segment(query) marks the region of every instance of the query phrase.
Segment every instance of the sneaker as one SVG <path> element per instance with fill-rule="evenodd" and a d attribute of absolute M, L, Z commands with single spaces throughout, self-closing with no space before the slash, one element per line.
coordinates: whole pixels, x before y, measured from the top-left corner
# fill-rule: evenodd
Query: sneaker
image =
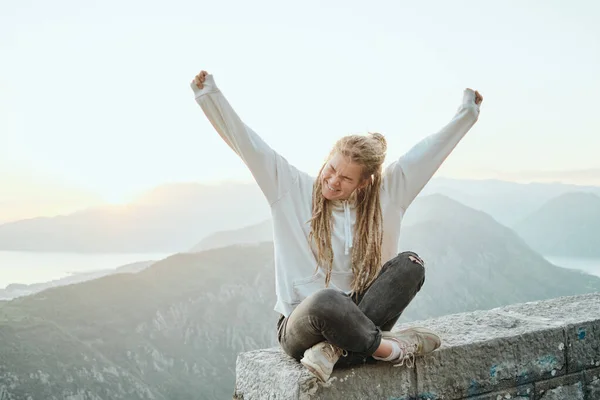
<path fill-rule="evenodd" d="M 398 331 L 386 331 L 382 332 L 382 338 L 396 342 L 400 350 L 398 357 L 390 361 L 396 365 L 393 366 L 401 366 L 406 364 L 410 368 L 414 367 L 415 357 L 428 354 L 440 347 L 441 343 L 440 337 L 430 330 L 422 327 L 414 327 Z"/>
<path fill-rule="evenodd" d="M 346 357 L 348 353 L 344 350 L 327 342 L 320 342 L 305 351 L 303 357 L 300 362 L 314 375 L 322 382 L 327 382 L 331 374 L 335 364 L 342 355 Z"/>

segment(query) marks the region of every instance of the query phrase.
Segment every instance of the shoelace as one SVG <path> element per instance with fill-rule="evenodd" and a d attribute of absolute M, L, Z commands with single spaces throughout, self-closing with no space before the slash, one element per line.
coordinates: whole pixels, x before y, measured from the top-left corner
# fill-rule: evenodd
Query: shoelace
<path fill-rule="evenodd" d="M 415 364 L 415 354 L 414 354 L 417 350 L 417 344 L 408 345 L 398 340 L 396 340 L 400 347 L 403 353 L 402 357 L 400 358 L 400 362 L 393 364 L 393 367 L 399 367 L 405 365 L 409 368 L 413 368 Z"/>
<path fill-rule="evenodd" d="M 330 359 L 336 358 L 334 357 L 341 354 L 344 358 L 348 355 L 347 351 L 338 347 L 328 343 L 328 345 L 324 347 L 324 351 Z"/>

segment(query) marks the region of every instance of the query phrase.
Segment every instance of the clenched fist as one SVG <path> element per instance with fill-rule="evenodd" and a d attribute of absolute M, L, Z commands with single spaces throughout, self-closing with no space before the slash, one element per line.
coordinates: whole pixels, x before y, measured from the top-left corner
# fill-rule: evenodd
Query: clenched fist
<path fill-rule="evenodd" d="M 480 105 L 481 104 L 483 100 L 483 96 L 477 91 L 473 91 L 473 89 L 468 88 L 467 91 L 472 92 L 470 93 L 473 97 L 474 95 L 474 101 L 476 105 Z"/>
<path fill-rule="evenodd" d="M 481 104 L 483 100 L 483 96 L 477 91 L 475 91 L 475 104 L 479 105 Z"/>
<path fill-rule="evenodd" d="M 477 105 L 481 104 L 483 100 L 483 96 L 477 91 L 473 91 L 475 90 L 468 88 L 464 90 L 463 104 L 467 104 L 468 103 L 473 102 Z"/>
<path fill-rule="evenodd" d="M 208 73 L 206 71 L 202 70 L 199 74 L 195 76 L 194 81 L 193 81 L 199 89 L 202 89 L 204 85 L 203 84 Z"/>

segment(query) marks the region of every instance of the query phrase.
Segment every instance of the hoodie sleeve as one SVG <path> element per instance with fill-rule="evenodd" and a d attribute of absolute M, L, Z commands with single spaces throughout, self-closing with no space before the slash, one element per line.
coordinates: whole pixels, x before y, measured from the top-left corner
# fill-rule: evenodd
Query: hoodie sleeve
<path fill-rule="evenodd" d="M 419 193 L 432 177 L 459 142 L 475 123 L 479 114 L 479 107 L 475 102 L 475 91 L 466 88 L 463 98 L 463 102 L 453 119 L 437 133 L 430 135 L 418 143 L 396 161 L 391 164 L 385 169 L 383 179 L 383 190 L 387 191 L 393 203 L 399 208 L 405 211 Z"/>
<path fill-rule="evenodd" d="M 207 75 L 204 84 L 203 89 L 199 89 L 193 81 L 190 85 L 195 95 L 195 99 L 217 132 L 229 146 L 243 161 L 250 170 L 257 183 L 271 205 L 279 200 L 291 187 L 298 178 L 298 171 L 281 156 L 266 144 L 252 129 L 245 125 L 216 85 L 212 75 Z"/>

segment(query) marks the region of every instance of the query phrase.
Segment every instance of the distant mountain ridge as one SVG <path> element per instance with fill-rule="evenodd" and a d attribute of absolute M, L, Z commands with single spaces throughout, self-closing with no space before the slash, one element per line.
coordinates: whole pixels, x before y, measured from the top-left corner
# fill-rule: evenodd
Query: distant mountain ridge
<path fill-rule="evenodd" d="M 187 251 L 203 239 L 218 231 L 229 230 L 258 223 L 270 217 L 270 209 L 262 193 L 256 184 L 231 183 L 216 185 L 206 185 L 191 183 L 166 185 L 155 188 L 128 205 L 96 208 L 51 218 L 36 218 L 0 225 L 0 250 L 83 252 L 138 252 L 174 252 Z M 586 190 L 600 195 L 600 187 L 587 187 L 559 184 L 525 184 L 488 180 L 483 181 L 434 178 L 424 189 L 420 197 L 432 194 L 444 194 L 474 209 L 483 211 L 505 225 L 512 226 L 536 210 L 549 200 L 566 192 Z"/>
<path fill-rule="evenodd" d="M 213 233 L 205 238 L 196 245 L 190 249 L 190 252 L 200 252 L 205 250 L 219 248 L 234 245 L 247 245 L 273 241 L 273 236 L 272 221 L 269 219 L 260 223 L 247 226 L 243 228 L 232 230 L 226 230 Z"/>
<path fill-rule="evenodd" d="M 584 191 L 600 195 L 600 186 L 583 186 L 571 184 L 555 183 L 518 183 L 491 179 L 479 180 L 436 178 L 426 185 L 421 195 L 426 196 L 430 194 L 443 194 L 474 209 L 486 212 L 503 225 L 512 226 L 538 209 L 545 203 L 554 198 L 567 193 Z"/>
<path fill-rule="evenodd" d="M 155 189 L 125 206 L 100 207 L 57 217 L 29 219 L 0 225 L 0 250 L 22 251 L 135 253 L 152 252 L 177 252 L 187 250 L 205 236 L 219 230 L 236 228 L 242 225 L 256 223 L 268 217 L 270 208 L 256 184 L 211 185 L 191 184 L 164 185 Z M 240 199 L 244 199 L 244 207 L 239 207 Z"/>
<path fill-rule="evenodd" d="M 535 250 L 545 255 L 579 257 L 600 257 L 600 196 L 592 193 L 579 192 L 564 194 L 547 202 L 535 212 L 530 215 L 514 226 L 518 234 Z"/>

